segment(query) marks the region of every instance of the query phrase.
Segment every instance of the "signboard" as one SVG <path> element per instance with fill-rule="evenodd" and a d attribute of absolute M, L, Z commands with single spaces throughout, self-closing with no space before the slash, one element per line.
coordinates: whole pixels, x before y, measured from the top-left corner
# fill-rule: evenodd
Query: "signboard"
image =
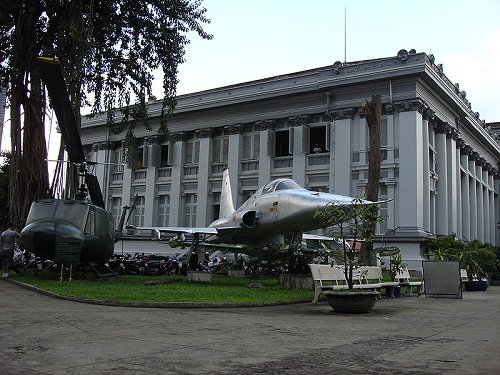
<path fill-rule="evenodd" d="M 425 286 L 425 297 L 435 297 L 462 298 L 462 285 L 460 273 L 460 267 L 459 262 L 453 261 L 443 261 L 439 262 L 429 261 L 423 261 L 422 264 L 424 284 Z"/>
<path fill-rule="evenodd" d="M 68 241 L 57 241 L 55 247 L 55 256 L 54 261 L 57 263 L 80 263 L 80 258 L 81 250 L 80 243 L 73 241 L 74 242 Z"/>

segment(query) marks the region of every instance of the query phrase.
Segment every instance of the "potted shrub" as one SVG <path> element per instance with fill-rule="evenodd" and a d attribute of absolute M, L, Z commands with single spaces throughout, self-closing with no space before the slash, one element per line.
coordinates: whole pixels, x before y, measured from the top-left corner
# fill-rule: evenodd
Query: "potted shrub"
<path fill-rule="evenodd" d="M 466 270 L 468 281 L 464 282 L 465 289 L 469 291 L 486 290 L 488 286 L 487 278 L 496 270 L 497 257 L 491 245 L 482 243 L 475 239 L 474 241 L 467 243 L 463 248 L 458 257 L 461 268 Z"/>
<path fill-rule="evenodd" d="M 342 205 L 332 202 L 327 205 L 326 209 L 316 214 L 325 229 L 332 229 L 332 238 L 341 243 L 342 259 L 342 265 L 348 287 L 347 290 L 328 291 L 324 293 L 326 295 L 328 302 L 334 311 L 346 313 L 364 313 L 370 311 L 380 293 L 374 290 L 358 289 L 354 289 L 353 270 L 360 266 L 357 250 L 358 244 L 362 241 L 372 241 L 374 236 L 374 231 L 370 231 L 366 230 L 368 225 L 374 225 L 382 219 L 378 216 L 374 217 L 372 210 L 360 199 L 354 198 L 351 203 Z M 360 238 L 360 233 L 373 233 L 370 238 Z"/>
<path fill-rule="evenodd" d="M 492 246 L 488 244 L 484 244 L 477 240 L 469 242 L 465 242 L 458 240 L 453 234 L 448 236 L 429 240 L 425 243 L 428 259 L 435 261 L 458 261 L 460 264 L 460 268 L 466 271 L 468 280 L 464 284 L 466 290 L 486 290 L 488 286 L 488 282 L 480 279 L 486 279 L 497 270 L 497 258 Z"/>
<path fill-rule="evenodd" d="M 397 275 L 407 270 L 407 265 L 404 261 L 400 253 L 390 255 L 390 261 L 389 274 L 392 282 L 396 281 Z M 393 297 L 400 297 L 400 287 L 396 286 L 393 290 Z M 390 289 L 386 289 L 386 295 L 390 297 Z"/>

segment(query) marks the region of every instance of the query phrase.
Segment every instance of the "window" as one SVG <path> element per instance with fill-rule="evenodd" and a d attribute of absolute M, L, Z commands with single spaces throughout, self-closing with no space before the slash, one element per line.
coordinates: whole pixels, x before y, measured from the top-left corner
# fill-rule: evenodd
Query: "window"
<path fill-rule="evenodd" d="M 229 141 L 229 137 L 227 136 L 221 136 L 223 137 L 218 137 L 214 139 L 213 158 L 213 162 L 216 163 L 223 163 L 227 162 L 228 158 Z"/>
<path fill-rule="evenodd" d="M 274 156 L 279 157 L 284 156 L 288 156 L 291 154 L 290 145 L 290 133 L 287 129 L 283 131 L 276 131 L 275 134 L 275 151 Z"/>
<path fill-rule="evenodd" d="M 184 207 L 184 221 L 183 225 L 185 226 L 192 227 L 196 226 L 196 218 L 197 200 L 197 196 L 194 194 L 186 194 L 184 197 L 185 204 Z"/>
<path fill-rule="evenodd" d="M 113 173 L 119 173 L 123 172 L 123 151 L 120 147 L 120 149 L 114 150 L 112 153 L 112 157 L 113 169 Z"/>
<path fill-rule="evenodd" d="M 96 235 L 96 215 L 95 210 L 94 208 L 90 208 L 88 212 L 88 214 L 86 222 L 84 231 L 85 233 L 93 236 Z"/>
<path fill-rule="evenodd" d="M 171 149 L 170 145 L 166 144 L 165 145 L 161 145 L 160 160 L 160 167 L 165 167 L 171 164 L 170 149 Z"/>
<path fill-rule="evenodd" d="M 387 147 L 388 143 L 388 126 L 387 116 L 382 116 L 380 126 L 381 124 L 380 133 L 380 143 L 381 147 Z"/>
<path fill-rule="evenodd" d="M 187 165 L 193 165 L 193 164 L 197 165 L 199 162 L 199 157 L 200 145 L 199 140 L 193 139 L 186 142 L 186 145 L 184 159 L 184 163 Z"/>
<path fill-rule="evenodd" d="M 221 194 L 219 193 L 214 193 L 213 197 L 212 214 L 212 221 L 219 219 L 220 211 L 220 198 Z"/>
<path fill-rule="evenodd" d="M 429 147 L 429 166 L 430 172 L 436 173 L 436 161 L 435 152 L 433 148 L 431 147 Z"/>
<path fill-rule="evenodd" d="M 259 155 L 260 145 L 260 132 L 252 132 L 243 135 L 243 141 L 242 160 L 254 160 L 258 159 Z"/>
<path fill-rule="evenodd" d="M 382 219 L 382 220 L 379 224 L 378 233 L 386 233 L 388 228 L 388 209 L 387 204 L 382 204 L 379 208 L 379 215 Z M 386 200 L 388 197 L 388 189 L 387 185 L 383 184 L 380 184 L 379 188 L 379 192 L 378 199 L 381 200 Z"/>
<path fill-rule="evenodd" d="M 243 190 L 242 194 L 241 195 L 241 200 L 240 205 L 244 203 L 249 199 L 250 199 L 255 192 L 255 190 Z"/>
<path fill-rule="evenodd" d="M 135 201 L 136 204 L 135 209 L 133 212 L 133 222 L 132 224 L 136 226 L 143 226 L 144 224 L 145 204 L 145 197 L 143 196 L 137 196 L 136 200 Z"/>
<path fill-rule="evenodd" d="M 137 156 L 135 160 L 135 167 L 136 169 L 140 169 L 144 168 L 143 162 L 144 156 L 144 149 L 145 148 L 141 147 L 137 149 Z"/>
<path fill-rule="evenodd" d="M 157 212 L 156 225 L 159 226 L 167 226 L 169 225 L 170 203 L 170 196 L 168 195 L 159 195 L 157 199 Z"/>
<path fill-rule="evenodd" d="M 309 126 L 309 139 L 308 150 L 305 150 L 309 153 L 322 153 L 330 151 L 330 128 L 329 124 L 325 123 L 324 125 L 314 126 Z"/>
<path fill-rule="evenodd" d="M 116 225 L 118 224 L 121 216 L 122 208 L 122 201 L 121 197 L 112 197 L 111 200 L 111 214 Z"/>

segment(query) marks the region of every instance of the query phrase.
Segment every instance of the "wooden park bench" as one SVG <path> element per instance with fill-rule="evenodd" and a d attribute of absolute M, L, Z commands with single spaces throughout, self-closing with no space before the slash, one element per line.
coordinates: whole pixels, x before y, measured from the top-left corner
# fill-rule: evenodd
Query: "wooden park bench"
<path fill-rule="evenodd" d="M 344 272 L 344 266 L 323 264 L 309 264 L 314 284 L 314 289 L 315 293 L 312 303 L 316 304 L 322 292 L 329 290 L 344 290 L 348 289 L 347 281 Z M 388 287 L 390 283 L 386 283 L 382 282 L 382 272 L 380 267 L 361 267 L 353 269 L 353 289 L 375 289 L 377 290 L 383 287 Z M 379 273 L 375 270 L 370 270 L 373 268 L 378 268 L 381 272 Z M 397 282 L 395 285 L 399 285 Z"/>
<path fill-rule="evenodd" d="M 399 284 L 401 288 L 405 288 L 406 289 L 405 294 L 410 295 L 411 297 L 413 287 L 417 287 L 418 296 L 419 295 L 423 294 L 424 290 L 424 284 L 423 280 L 417 280 L 411 281 L 410 278 L 411 278 L 408 269 L 397 274 L 395 279 Z"/>

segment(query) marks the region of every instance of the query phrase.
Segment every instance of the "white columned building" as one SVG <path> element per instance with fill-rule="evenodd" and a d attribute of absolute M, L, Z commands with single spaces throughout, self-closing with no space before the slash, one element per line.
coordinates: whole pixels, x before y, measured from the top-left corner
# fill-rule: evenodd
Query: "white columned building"
<path fill-rule="evenodd" d="M 499 132 L 494 133 L 473 109 L 465 93 L 443 73 L 443 66 L 435 63 L 433 55 L 402 50 L 396 56 L 357 62 L 337 62 L 332 65 L 179 96 L 175 112 L 168 122 L 171 138 L 167 139 L 136 127 L 139 147 L 137 160 L 125 166 L 97 167 L 97 174 L 105 195 L 107 208 L 115 217 L 137 195 L 137 210 L 132 216 L 132 225 L 207 226 L 218 214 L 223 169 L 229 167 L 234 202 L 237 207 L 257 189 L 274 178 L 289 177 L 308 189 L 357 196 L 363 195 L 367 186 L 369 135 L 361 104 L 375 95 L 381 95 L 383 104 L 381 141 L 383 161 L 381 167 L 379 199 L 391 199 L 380 211 L 385 220 L 377 229 L 377 241 L 382 244 L 399 246 L 411 269 L 419 269 L 423 256 L 422 244 L 428 238 L 453 234 L 464 239 L 500 244 L 498 224 L 500 220 L 499 178 L 500 154 Z M 108 133 L 105 115 L 82 119 L 82 138 L 89 160 L 120 163 L 123 159 L 122 136 Z M 149 102 L 150 123 L 157 128 L 162 100 Z"/>

